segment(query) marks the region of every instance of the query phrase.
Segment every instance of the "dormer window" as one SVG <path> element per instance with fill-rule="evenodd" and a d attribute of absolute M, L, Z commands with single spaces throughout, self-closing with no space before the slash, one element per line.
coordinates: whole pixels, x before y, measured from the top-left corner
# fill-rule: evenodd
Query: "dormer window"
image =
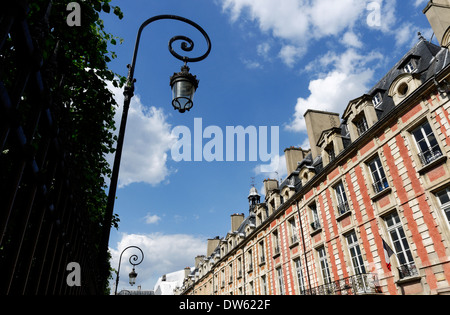
<path fill-rule="evenodd" d="M 335 151 L 333 145 L 334 144 L 332 144 L 328 146 L 325 151 L 326 151 L 326 152 L 328 156 L 329 162 L 333 161 L 336 157 Z"/>
<path fill-rule="evenodd" d="M 346 124 L 343 124 L 344 129 L 344 133 L 345 135 L 343 136 L 350 138 L 350 131 L 347 123 L 345 123 Z"/>
<path fill-rule="evenodd" d="M 415 59 L 411 59 L 404 67 L 403 69 L 405 73 L 412 73 L 416 71 L 417 69 L 417 61 Z"/>
<path fill-rule="evenodd" d="M 358 119 L 354 121 L 354 123 L 357 129 L 358 135 L 358 136 L 362 136 L 369 128 L 367 122 L 367 121 L 364 115 L 361 115 Z"/>
<path fill-rule="evenodd" d="M 372 102 L 376 109 L 377 108 L 382 104 L 382 101 L 383 103 L 381 92 L 379 92 L 373 97 Z"/>

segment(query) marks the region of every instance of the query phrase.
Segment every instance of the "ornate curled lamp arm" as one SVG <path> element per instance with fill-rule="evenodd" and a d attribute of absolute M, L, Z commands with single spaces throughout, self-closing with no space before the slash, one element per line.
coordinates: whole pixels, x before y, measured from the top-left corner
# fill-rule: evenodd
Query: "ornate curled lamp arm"
<path fill-rule="evenodd" d="M 117 295 L 117 289 L 119 281 L 119 277 L 121 264 L 121 261 L 123 253 L 129 249 L 133 248 L 139 250 L 141 254 L 141 258 L 139 260 L 139 256 L 136 254 L 130 256 L 129 261 L 132 266 L 134 271 L 134 267 L 142 263 L 144 258 L 144 254 L 142 250 L 139 247 L 135 246 L 129 246 L 123 250 L 120 256 L 119 261 L 118 269 L 116 273 L 116 280 L 115 295 Z"/>
<path fill-rule="evenodd" d="M 138 32 L 135 46 L 134 51 L 132 63 L 129 67 L 128 84 L 134 84 L 134 74 L 139 46 L 142 33 L 145 28 L 150 24 L 156 21 L 161 20 L 165 20 L 169 19 L 184 22 L 196 28 L 204 37 L 207 43 L 208 48 L 205 54 L 199 57 L 195 58 L 184 56 L 178 55 L 173 48 L 173 44 L 175 41 L 182 40 L 181 47 L 182 50 L 188 52 L 192 51 L 194 47 L 194 42 L 189 38 L 185 36 L 176 36 L 172 38 L 169 42 L 169 50 L 172 55 L 176 58 L 186 63 L 189 62 L 198 62 L 204 60 L 210 54 L 211 50 L 211 41 L 208 35 L 203 28 L 196 23 L 188 19 L 179 16 L 171 15 L 160 15 L 151 18 L 144 22 L 141 26 Z"/>
<path fill-rule="evenodd" d="M 124 93 L 124 104 L 118 138 L 116 151 L 112 174 L 107 206 L 104 221 L 103 241 L 102 242 L 104 255 L 106 257 L 108 249 L 110 230 L 113 215 L 119 172 L 120 163 L 122 154 L 128 112 L 132 97 L 134 96 L 134 85 L 135 81 L 134 76 L 135 69 L 140 41 L 143 30 L 150 24 L 159 20 L 177 20 L 188 24 L 196 28 L 204 37 L 207 43 L 207 52 L 200 57 L 194 58 L 179 55 L 173 48 L 173 43 L 182 39 L 181 49 L 187 52 L 192 51 L 194 47 L 194 42 L 189 38 L 185 36 L 174 36 L 169 42 L 169 51 L 174 57 L 184 62 L 186 67 L 187 62 L 197 62 L 205 59 L 211 53 L 211 41 L 207 33 L 199 25 L 192 21 L 185 18 L 173 15 L 160 15 L 151 18 L 144 22 L 140 27 L 138 32 L 133 55 L 132 63 L 128 65 L 129 71 Z"/>
<path fill-rule="evenodd" d="M 139 250 L 141 254 L 141 258 L 139 260 L 139 256 L 135 254 L 131 256 L 130 255 L 129 261 L 132 266 L 136 266 L 142 263 L 143 259 L 144 259 L 144 255 L 142 250 L 138 247 L 134 246 L 131 246 L 126 249 L 131 248 L 135 248 Z"/>

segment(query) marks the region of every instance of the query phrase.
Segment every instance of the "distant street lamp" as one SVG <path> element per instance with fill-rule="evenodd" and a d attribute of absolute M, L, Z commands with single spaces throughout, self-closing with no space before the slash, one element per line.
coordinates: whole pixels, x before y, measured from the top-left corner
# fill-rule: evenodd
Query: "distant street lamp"
<path fill-rule="evenodd" d="M 137 249 L 141 252 L 141 257 L 140 260 L 138 255 L 134 255 L 130 256 L 129 261 L 133 268 L 129 275 L 129 282 L 132 287 L 136 283 L 137 274 L 135 271 L 135 266 L 141 264 L 144 258 L 144 256 L 143 252 L 139 247 L 135 246 L 129 246 L 123 250 L 120 256 L 119 261 L 118 269 L 116 273 L 116 278 L 115 295 L 117 295 L 117 291 L 119 280 L 120 271 L 121 263 L 122 256 L 124 252 L 131 248 Z"/>
<path fill-rule="evenodd" d="M 187 52 L 192 51 L 194 47 L 194 42 L 189 38 L 185 36 L 175 36 L 169 42 L 169 52 L 176 58 L 184 62 L 184 65 L 179 73 L 175 73 L 171 78 L 170 83 L 172 90 L 173 98 L 172 103 L 173 107 L 181 113 L 188 111 L 193 107 L 193 97 L 195 92 L 198 87 L 199 82 L 195 76 L 189 73 L 188 62 L 198 62 L 203 60 L 211 53 L 211 42 L 207 33 L 197 24 L 185 18 L 172 15 L 160 15 L 151 18 L 144 22 L 139 29 L 135 45 L 133 57 L 131 65 L 128 65 L 129 71 L 126 84 L 124 90 L 124 104 L 115 157 L 109 190 L 108 201 L 104 219 L 104 227 L 102 240 L 103 254 L 107 257 L 108 246 L 111 226 L 113 216 L 119 172 L 128 113 L 131 100 L 134 95 L 135 85 L 136 80 L 134 76 L 140 39 L 144 28 L 153 22 L 160 20 L 177 20 L 188 24 L 196 28 L 204 37 L 207 43 L 207 50 L 205 54 L 196 58 L 182 56 L 175 52 L 172 46 L 175 41 L 182 41 L 181 49 Z"/>

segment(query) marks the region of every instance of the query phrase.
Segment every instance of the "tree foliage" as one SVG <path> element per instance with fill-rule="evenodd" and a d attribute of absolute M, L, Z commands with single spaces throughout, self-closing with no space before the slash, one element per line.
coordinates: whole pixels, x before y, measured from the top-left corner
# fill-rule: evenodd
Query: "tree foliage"
<path fill-rule="evenodd" d="M 59 139 L 63 140 L 61 144 L 67 154 L 66 158 L 70 164 L 71 172 L 77 177 L 77 199 L 87 211 L 91 225 L 96 234 L 93 235 L 94 247 L 100 248 L 102 224 L 107 202 L 106 186 L 106 178 L 111 175 L 110 167 L 106 159 L 106 155 L 114 152 L 114 116 L 117 105 L 111 92 L 107 87 L 107 82 L 113 82 L 114 86 L 123 86 L 125 78 L 112 72 L 108 67 L 108 63 L 117 56 L 109 48 L 122 41 L 106 31 L 100 14 L 113 14 L 119 19 L 123 19 L 123 14 L 119 7 L 111 5 L 111 0 L 78 0 L 81 10 L 81 25 L 70 27 L 67 22 L 67 17 L 71 12 L 67 10 L 68 0 L 34 0 L 29 2 L 30 9 L 27 18 L 34 41 L 42 53 L 43 60 L 42 73 L 46 87 L 50 92 L 56 124 L 60 129 Z M 8 38 L 5 51 L 0 57 L 0 74 L 6 86 L 12 87 L 17 77 L 17 60 L 13 55 L 14 48 L 10 37 Z M 20 110 L 22 115 L 26 116 L 32 105 L 27 103 L 27 96 L 23 95 Z M 9 152 L 8 148 L 2 152 L 2 168 L 6 171 Z M 113 225 L 117 228 L 119 220 L 115 215 Z M 36 138 L 34 144 L 40 145 Z M 7 176 L 5 171 L 0 177 Z"/>

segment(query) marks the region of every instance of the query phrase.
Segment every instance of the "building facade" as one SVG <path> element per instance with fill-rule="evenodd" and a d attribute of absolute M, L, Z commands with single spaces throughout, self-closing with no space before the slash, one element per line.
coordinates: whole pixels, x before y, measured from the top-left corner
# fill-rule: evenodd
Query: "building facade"
<path fill-rule="evenodd" d="M 224 237 L 209 240 L 206 256 L 197 256 L 195 266 L 187 276 L 182 287 L 177 290 L 177 294 L 212 295 L 355 294 L 450 294 L 450 114 L 450 54 L 448 49 L 450 40 L 450 0 L 430 1 L 425 12 L 441 46 L 434 45 L 420 36 L 417 44 L 366 94 L 350 102 L 343 114 L 332 113 L 310 110 L 304 113 L 311 149 L 289 148 L 285 150 L 288 176 L 281 184 L 276 180 L 264 180 L 265 200 L 261 201 L 255 187 L 249 193 L 249 215 L 237 214 L 232 216 L 231 232 Z"/>

